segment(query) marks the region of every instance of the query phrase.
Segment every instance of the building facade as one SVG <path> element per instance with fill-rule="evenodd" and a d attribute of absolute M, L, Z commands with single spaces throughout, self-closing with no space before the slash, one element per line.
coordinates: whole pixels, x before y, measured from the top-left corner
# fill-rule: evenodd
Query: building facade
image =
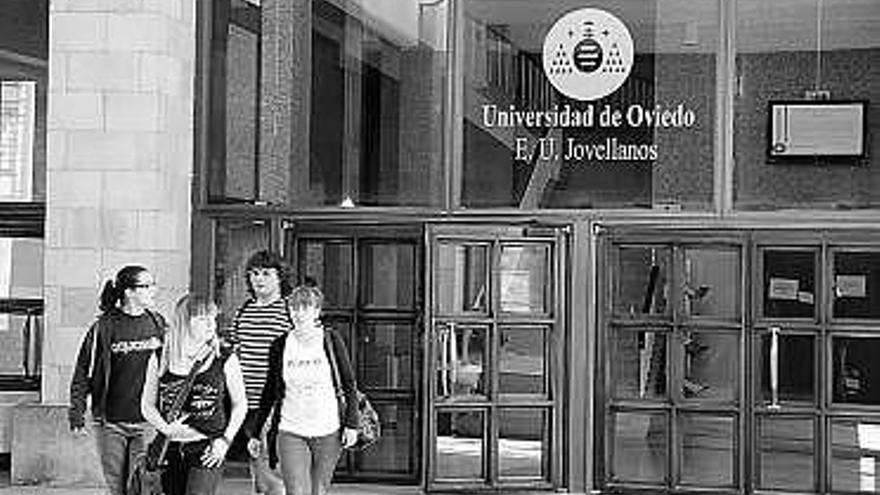
<path fill-rule="evenodd" d="M 4 410 L 15 430 L 8 447 L 17 479 L 89 481 L 94 471 L 50 455 L 47 444 L 78 447 L 66 438 L 62 412 L 75 349 L 94 312 L 98 284 L 123 263 L 138 261 L 156 271 L 164 307 L 188 287 L 212 293 L 229 316 L 245 297 L 243 262 L 258 248 L 277 249 L 290 262 L 298 279 L 314 278 L 327 294 L 325 320 L 345 335 L 361 385 L 383 418 L 383 439 L 369 451 L 345 454 L 339 479 L 420 485 L 427 491 L 526 490 L 589 492 L 876 493 L 880 447 L 880 370 L 873 357 L 880 348 L 880 176 L 876 117 L 880 88 L 880 5 L 870 0 L 677 1 L 373 0 L 49 1 L 47 55 L 5 59 L 34 62 L 32 76 L 4 68 L 4 100 L 26 102 L 14 134 L 4 107 L 4 142 L 33 128 L 29 149 L 9 167 L 29 193 L 4 203 L 31 231 L 16 234 L 0 221 L 12 250 L 9 281 L 9 321 L 28 331 L 6 333 L 24 365 L 4 394 L 30 394 L 31 402 Z"/>

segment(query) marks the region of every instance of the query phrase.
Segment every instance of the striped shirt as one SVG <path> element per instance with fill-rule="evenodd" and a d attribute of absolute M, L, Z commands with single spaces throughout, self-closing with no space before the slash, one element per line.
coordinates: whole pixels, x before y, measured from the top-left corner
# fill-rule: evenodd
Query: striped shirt
<path fill-rule="evenodd" d="M 279 299 L 269 304 L 262 306 L 257 304 L 252 300 L 245 303 L 239 310 L 233 322 L 229 337 L 230 342 L 237 351 L 243 375 L 248 405 L 248 409 L 258 409 L 260 397 L 267 376 L 269 348 L 273 340 L 279 336 L 288 332 L 292 327 L 292 322 L 287 312 L 287 307 L 285 299 Z"/>

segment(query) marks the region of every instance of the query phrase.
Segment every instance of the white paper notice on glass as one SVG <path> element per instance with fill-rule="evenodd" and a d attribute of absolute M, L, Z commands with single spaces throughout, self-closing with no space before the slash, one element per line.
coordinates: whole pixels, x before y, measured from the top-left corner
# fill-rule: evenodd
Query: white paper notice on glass
<path fill-rule="evenodd" d="M 771 277 L 769 284 L 769 292 L 768 299 L 787 300 L 798 300 L 799 281 L 795 279 L 790 279 Z"/>
<path fill-rule="evenodd" d="M 501 271 L 500 276 L 500 288 L 501 310 L 507 312 L 530 312 L 531 308 L 531 272 L 527 270 L 508 270 Z"/>
<path fill-rule="evenodd" d="M 835 288 L 837 297 L 863 298 L 866 297 L 866 275 L 837 275 L 835 279 Z"/>
<path fill-rule="evenodd" d="M 873 424 L 861 423 L 857 425 L 857 435 L 859 447 L 861 449 L 867 450 L 880 451 L 880 424 Z"/>
<path fill-rule="evenodd" d="M 799 291 L 797 295 L 798 301 L 802 303 L 811 305 L 814 304 L 814 297 L 813 293 L 804 291 Z"/>

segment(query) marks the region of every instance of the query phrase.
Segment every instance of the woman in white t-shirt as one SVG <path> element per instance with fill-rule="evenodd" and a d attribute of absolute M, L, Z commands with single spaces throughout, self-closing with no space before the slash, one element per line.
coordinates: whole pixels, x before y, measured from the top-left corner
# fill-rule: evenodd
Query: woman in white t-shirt
<path fill-rule="evenodd" d="M 267 440 L 270 464 L 273 468 L 279 461 L 286 492 L 290 495 L 326 495 L 341 449 L 353 446 L 357 439 L 356 429 L 358 417 L 355 393 L 356 385 L 347 350 L 341 336 L 331 329 L 325 329 L 319 319 L 324 296 L 317 287 L 301 286 L 294 289 L 287 300 L 294 329 L 278 338 L 270 346 L 268 374 L 262 394 L 254 430 L 259 431 L 273 408 L 274 412 Z M 331 351 L 337 363 L 340 383 L 335 383 L 330 358 Z M 248 449 L 259 449 L 259 438 L 251 438 Z M 338 400 L 337 390 L 347 398 L 343 403 Z"/>

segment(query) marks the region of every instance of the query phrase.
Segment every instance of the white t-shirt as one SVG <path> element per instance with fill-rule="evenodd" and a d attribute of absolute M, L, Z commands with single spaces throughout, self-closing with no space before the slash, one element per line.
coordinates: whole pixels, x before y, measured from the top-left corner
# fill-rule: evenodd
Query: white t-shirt
<path fill-rule="evenodd" d="M 337 431 L 340 427 L 337 399 L 332 379 L 332 373 L 329 361 L 324 350 L 323 340 L 318 339 L 316 345 L 304 346 L 292 335 L 286 339 L 282 364 L 282 375 L 285 386 L 285 395 L 281 406 L 279 430 L 307 437 L 325 436 Z"/>

